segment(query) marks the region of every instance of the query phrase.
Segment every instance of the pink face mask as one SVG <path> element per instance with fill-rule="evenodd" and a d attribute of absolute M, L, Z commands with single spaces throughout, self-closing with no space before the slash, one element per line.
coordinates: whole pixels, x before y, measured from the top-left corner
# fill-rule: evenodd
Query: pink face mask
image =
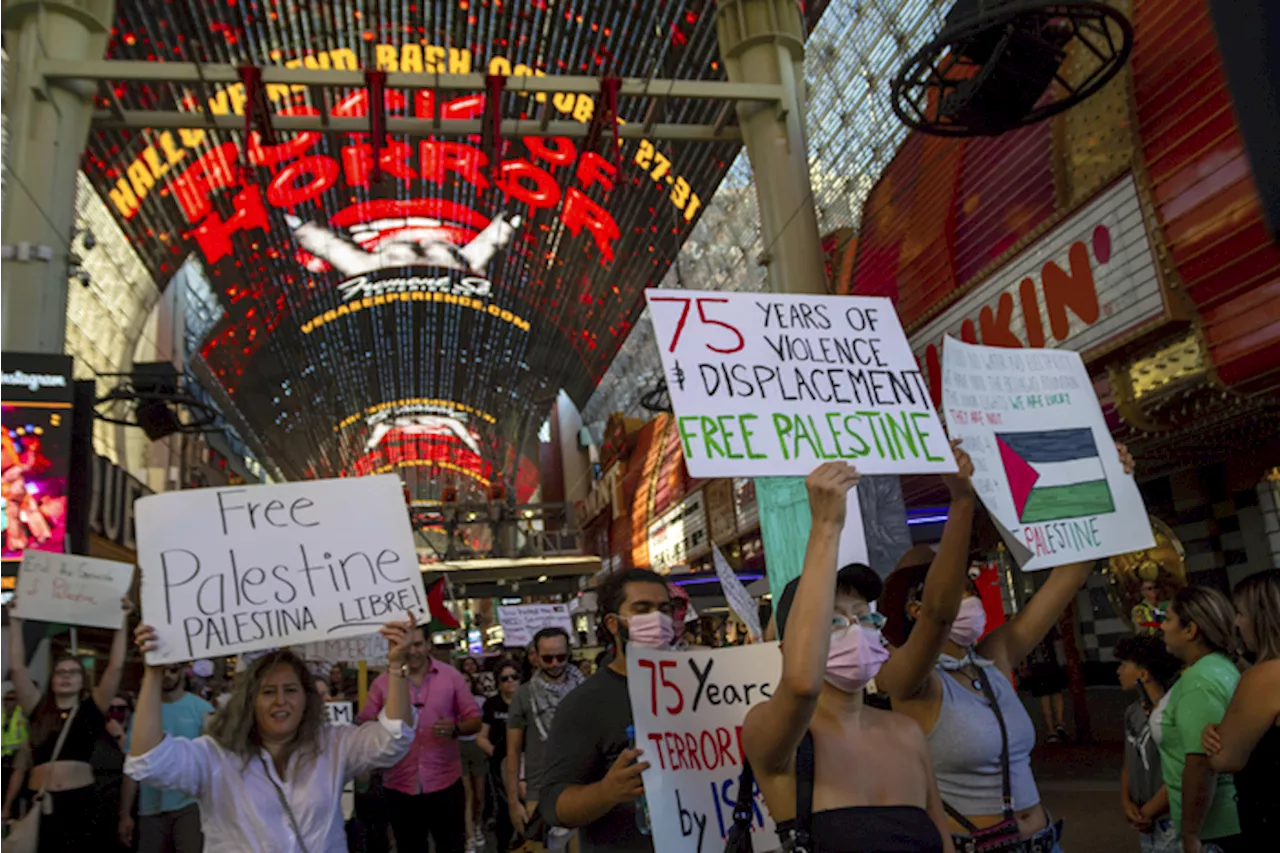
<path fill-rule="evenodd" d="M 951 628 L 950 639 L 961 647 L 968 648 L 974 644 L 984 633 L 986 626 L 986 613 L 981 598 L 974 596 L 970 596 L 963 599 L 957 616 Z"/>
<path fill-rule="evenodd" d="M 657 611 L 634 615 L 626 621 L 626 640 L 638 646 L 653 649 L 668 649 L 675 640 L 674 622 L 670 615 Z"/>
<path fill-rule="evenodd" d="M 859 626 L 855 626 L 831 638 L 825 676 L 825 680 L 835 688 L 848 693 L 856 693 L 872 680 L 889 655 L 880 638 L 879 630 Z"/>

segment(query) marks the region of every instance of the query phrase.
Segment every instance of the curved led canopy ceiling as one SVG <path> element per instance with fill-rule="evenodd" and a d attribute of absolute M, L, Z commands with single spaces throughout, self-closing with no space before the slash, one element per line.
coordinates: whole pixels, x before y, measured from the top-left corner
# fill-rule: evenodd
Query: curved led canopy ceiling
<path fill-rule="evenodd" d="M 660 281 L 737 149 L 736 143 L 626 141 L 616 159 L 603 141 L 594 152 L 583 138 L 387 138 L 376 154 L 368 133 L 278 132 L 271 138 L 201 126 L 204 115 L 226 116 L 255 110 L 252 86 L 120 83 L 100 101 L 105 108 L 192 111 L 192 128 L 92 131 L 84 168 L 157 280 L 166 281 L 192 252 L 200 259 L 226 312 L 202 345 L 200 357 L 283 472 L 294 478 L 416 467 L 414 498 L 431 498 L 446 480 L 461 488 L 493 478 L 529 481 L 518 460 L 536 447 L 536 431 L 560 387 L 583 405 L 637 317 L 641 290 Z M 120 0 L 107 58 L 440 74 L 564 75 L 720 79 L 712 0 L 669 2 L 386 2 L 233 2 L 229 0 Z M 274 116 L 368 117 L 370 90 L 275 85 L 265 87 L 265 110 Z M 484 119 L 486 94 L 386 89 L 386 116 Z M 590 120 L 598 100 L 589 94 L 541 96 L 500 94 L 504 117 Z M 648 104 L 671 123 L 713 123 L 722 105 L 708 100 L 667 99 Z M 624 122 L 645 121 L 643 101 L 619 107 Z M 826 3 L 808 4 L 811 21 Z"/>

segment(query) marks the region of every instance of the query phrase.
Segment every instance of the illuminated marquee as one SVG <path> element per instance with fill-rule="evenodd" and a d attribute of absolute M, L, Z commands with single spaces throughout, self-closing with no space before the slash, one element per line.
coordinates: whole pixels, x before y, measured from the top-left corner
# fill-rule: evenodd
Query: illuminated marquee
<path fill-rule="evenodd" d="M 146 132 L 93 130 L 82 166 L 156 280 L 165 283 L 191 254 L 200 261 L 224 312 L 193 358 L 222 389 L 287 477 L 324 477 L 397 465 L 416 472 L 416 499 L 430 498 L 432 467 L 407 461 L 441 459 L 427 444 L 386 433 L 367 451 L 378 427 L 415 414 L 405 411 L 373 424 L 370 410 L 393 401 L 454 401 L 451 410 L 416 414 L 457 417 L 477 438 L 485 479 L 523 477 L 528 488 L 547 391 L 562 388 L 583 405 L 632 327 L 643 288 L 659 284 L 739 145 L 627 139 L 618 153 L 568 138 L 507 137 L 498 148 L 472 138 L 386 138 L 376 165 L 368 134 L 278 133 L 273 145 L 252 134 L 204 128 L 204 116 L 244 116 L 249 94 L 240 83 L 199 88 L 159 81 L 116 86 L 112 94 L 121 108 L 189 111 L 193 127 Z M 691 0 L 655 7 L 608 0 L 573 6 L 539 3 L 352 1 L 342 4 L 119 0 L 108 50 L 109 59 L 190 61 L 431 74 L 585 75 L 723 80 L 714 34 L 714 3 Z M 370 112 L 365 89 L 321 91 L 282 83 L 265 87 L 267 110 L 280 116 L 316 115 L 322 94 L 332 117 L 360 117 Z M 472 119 L 483 116 L 485 95 L 388 89 L 385 105 L 389 117 Z M 592 121 L 597 107 L 592 95 L 503 93 L 504 118 Z M 663 121 L 713 124 L 721 107 L 716 102 L 667 99 Z M 621 122 L 643 122 L 647 104 L 623 100 Z M 808 3 L 810 24 L 826 3 Z"/>

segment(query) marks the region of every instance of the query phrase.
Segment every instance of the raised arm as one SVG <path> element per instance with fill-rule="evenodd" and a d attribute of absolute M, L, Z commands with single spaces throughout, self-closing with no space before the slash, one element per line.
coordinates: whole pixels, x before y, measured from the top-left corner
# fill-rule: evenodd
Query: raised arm
<path fill-rule="evenodd" d="M 140 623 L 134 631 L 135 643 L 144 656 L 144 673 L 132 720 L 129 756 L 142 756 L 156 747 L 164 738 L 162 715 L 162 667 L 145 663 L 145 654 L 157 647 L 156 632 L 152 626 Z"/>
<path fill-rule="evenodd" d="M 407 612 L 408 621 L 387 623 L 380 630 L 381 635 L 388 640 L 388 674 L 386 694 L 383 708 L 388 719 L 395 721 L 413 722 L 412 712 L 407 680 L 401 673 L 409 642 L 416 628 L 416 616 L 411 612 Z"/>
<path fill-rule="evenodd" d="M 1220 724 L 1206 726 L 1202 734 L 1202 745 L 1209 758 L 1211 769 L 1219 773 L 1236 773 L 1242 770 L 1260 740 L 1275 725 L 1280 714 L 1280 660 L 1270 660 L 1255 665 L 1242 677 Z"/>
<path fill-rule="evenodd" d="M 876 688 L 898 701 L 916 697 L 929 684 L 936 661 L 947 639 L 964 595 L 969 559 L 969 544 L 976 499 L 971 480 L 974 468 L 968 454 L 959 447 L 960 439 L 950 442 L 959 469 L 957 474 L 944 477 L 951 495 L 950 509 L 938 549 L 926 576 L 919 615 L 905 644 L 895 650 L 876 675 Z"/>
<path fill-rule="evenodd" d="M 787 617 L 787 624 L 778 626 L 784 639 L 782 674 L 771 699 L 752 708 L 746 718 L 742 734 L 744 748 L 757 773 L 781 774 L 790 766 L 798 746 L 808 728 L 825 682 L 835 598 L 838 542 L 845 522 L 848 492 L 858 483 L 857 471 L 846 463 L 828 462 L 815 469 L 806 480 L 812 521 L 801 577 Z"/>
<path fill-rule="evenodd" d="M 107 664 L 102 677 L 94 689 L 93 696 L 96 705 L 105 712 L 118 691 L 124 665 L 128 639 L 128 622 L 134 606 L 127 596 L 122 599 L 122 625 L 114 634 Z"/>
<path fill-rule="evenodd" d="M 29 719 L 41 697 L 40 693 L 31 677 L 28 669 L 23 634 L 23 620 L 10 615 L 10 646 L 9 655 L 11 678 L 20 706 Z"/>
<path fill-rule="evenodd" d="M 1012 620 L 993 631 L 978 644 L 978 653 L 995 661 L 998 667 L 1007 674 L 1018 666 L 1058 621 L 1093 569 L 1096 559 L 1084 562 L 1064 565 L 1052 570 L 1044 585 Z M 1117 443 L 1116 448 L 1126 474 L 1132 474 L 1134 467 L 1133 458 L 1123 444 Z"/>

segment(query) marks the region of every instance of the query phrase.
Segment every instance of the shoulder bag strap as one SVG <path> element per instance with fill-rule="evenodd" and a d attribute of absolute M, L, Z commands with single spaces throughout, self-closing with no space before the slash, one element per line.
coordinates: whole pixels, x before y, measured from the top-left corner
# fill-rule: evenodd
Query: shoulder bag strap
<path fill-rule="evenodd" d="M 1010 768 L 1008 735 L 1005 721 L 997 698 L 984 668 L 975 664 L 983 692 L 990 703 L 1000 728 L 1002 741 L 1001 766 L 1003 791 L 1003 815 L 1006 820 L 1014 818 L 1013 801 L 1011 787 L 1011 772 Z"/>
<path fill-rule="evenodd" d="M 744 756 L 742 773 L 740 774 L 738 795 L 733 814 L 735 824 L 749 825 L 754 817 L 753 801 L 754 797 L 754 772 L 748 760 Z"/>
<path fill-rule="evenodd" d="M 80 704 L 76 704 L 71 711 L 61 730 L 48 763 L 53 763 L 58 760 L 72 724 L 80 708 Z M 43 798 L 53 773 L 45 773 L 45 779 L 36 796 L 38 798 Z M 85 701 L 94 701 L 90 699 Z"/>
<path fill-rule="evenodd" d="M 811 732 L 807 730 L 797 750 L 796 767 L 796 812 L 795 823 L 796 849 L 807 852 L 812 849 L 810 842 L 813 807 L 813 799 L 815 768 L 814 741 Z"/>
<path fill-rule="evenodd" d="M 264 758 L 260 755 L 260 760 L 267 778 L 276 792 L 280 803 L 288 818 L 302 853 L 308 853 L 302 833 L 283 790 L 271 775 L 270 770 Z"/>

